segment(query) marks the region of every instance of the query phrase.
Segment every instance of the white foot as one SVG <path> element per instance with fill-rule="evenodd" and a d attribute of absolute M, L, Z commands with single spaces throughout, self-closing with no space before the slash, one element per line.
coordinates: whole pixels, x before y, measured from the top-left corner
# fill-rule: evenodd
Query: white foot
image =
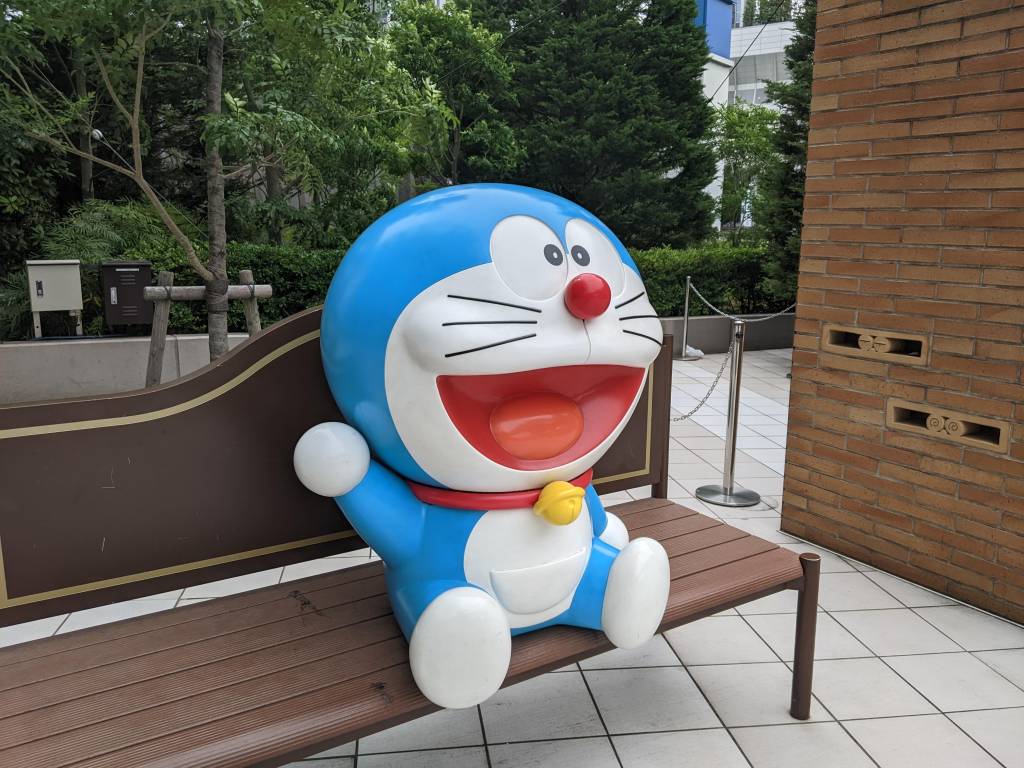
<path fill-rule="evenodd" d="M 662 545 L 651 538 L 639 538 L 628 543 L 612 564 L 606 589 L 602 614 L 602 628 L 611 642 L 618 648 L 636 648 L 653 636 L 663 617 L 669 592 L 670 578 L 668 557 Z"/>
<path fill-rule="evenodd" d="M 498 690 L 508 671 L 511 649 L 510 630 L 504 611 L 489 594 L 473 587 L 457 587 L 438 596 L 426 609 L 417 621 L 410 640 L 410 665 L 415 680 L 422 693 L 435 704 L 447 708 L 464 708 L 480 704 Z"/>
<path fill-rule="evenodd" d="M 620 550 L 625 548 L 629 541 L 629 534 L 623 522 L 616 515 L 607 512 L 607 522 L 605 530 L 600 534 L 599 538 L 606 543 Z"/>

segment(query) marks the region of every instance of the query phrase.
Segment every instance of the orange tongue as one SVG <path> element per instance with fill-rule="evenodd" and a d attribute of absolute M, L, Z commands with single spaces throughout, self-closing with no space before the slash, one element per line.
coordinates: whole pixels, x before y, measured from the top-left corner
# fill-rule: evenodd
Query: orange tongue
<path fill-rule="evenodd" d="M 570 448 L 579 438 L 583 430 L 583 416 L 575 402 L 560 395 L 549 393 L 539 393 L 514 398 L 500 402 L 491 412 L 490 426 L 493 437 L 500 447 L 516 458 L 527 460 L 541 460 L 557 456 Z"/>

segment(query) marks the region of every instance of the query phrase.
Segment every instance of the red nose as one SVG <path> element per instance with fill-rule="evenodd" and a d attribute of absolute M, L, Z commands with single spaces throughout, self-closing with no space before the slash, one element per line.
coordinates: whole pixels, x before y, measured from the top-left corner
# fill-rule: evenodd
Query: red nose
<path fill-rule="evenodd" d="M 576 317 L 583 320 L 593 319 L 604 313 L 610 304 L 611 296 L 610 288 L 606 281 L 597 274 L 585 273 L 576 276 L 568 284 L 565 290 L 564 299 L 567 308 Z"/>

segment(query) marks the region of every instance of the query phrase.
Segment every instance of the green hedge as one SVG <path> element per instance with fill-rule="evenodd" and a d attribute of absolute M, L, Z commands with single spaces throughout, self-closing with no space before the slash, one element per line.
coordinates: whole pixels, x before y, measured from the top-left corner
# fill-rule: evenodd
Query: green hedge
<path fill-rule="evenodd" d="M 683 314 L 685 278 L 689 274 L 698 290 L 721 310 L 733 314 L 764 312 L 778 309 L 778 303 L 762 290 L 764 250 L 756 245 L 735 246 L 717 241 L 683 250 L 660 248 L 632 252 L 656 312 L 663 317 Z M 322 302 L 343 253 L 339 250 L 310 250 L 297 247 L 242 243 L 228 243 L 229 278 L 235 283 L 239 269 L 251 269 L 257 282 L 272 285 L 274 296 L 259 303 L 264 327 Z M 163 269 L 174 272 L 176 286 L 201 284 L 180 248 L 171 242 L 145 242 L 135 244 L 120 255 L 122 259 L 152 261 L 154 274 Z M 28 298 L 22 271 L 11 275 L 11 285 L 0 287 L 0 339 L 26 338 L 29 328 Z M 102 302 L 96 269 L 83 266 L 84 321 L 90 334 L 103 333 Z M 170 333 L 206 333 L 206 314 L 203 302 L 173 302 L 171 310 Z M 229 330 L 245 331 L 244 315 L 240 302 L 230 302 Z M 693 296 L 690 309 L 692 315 L 710 314 L 704 305 Z"/>
<path fill-rule="evenodd" d="M 250 269 L 257 283 L 272 285 L 273 298 L 260 300 L 259 307 L 262 324 L 266 327 L 297 312 L 322 303 L 342 255 L 339 250 L 308 250 L 297 247 L 242 243 L 229 243 L 227 257 L 230 283 L 237 283 L 238 270 Z M 126 253 L 124 258 L 152 261 L 154 276 L 162 269 L 174 272 L 176 285 L 196 285 L 201 284 L 179 247 L 158 249 L 137 249 Z M 206 333 L 206 315 L 204 302 L 173 302 L 169 327 L 171 333 Z M 245 331 L 242 303 L 232 301 L 229 305 L 229 331 Z"/>
<path fill-rule="evenodd" d="M 683 315 L 684 308 L 686 275 L 690 275 L 694 286 L 712 303 L 725 312 L 732 314 L 758 313 L 775 309 L 777 303 L 760 288 L 763 278 L 764 248 L 757 246 L 736 246 L 720 242 L 710 242 L 683 250 L 668 248 L 633 251 L 632 255 L 643 277 L 649 297 L 657 313 L 663 317 Z M 691 315 L 712 314 L 694 295 L 689 306 Z"/>

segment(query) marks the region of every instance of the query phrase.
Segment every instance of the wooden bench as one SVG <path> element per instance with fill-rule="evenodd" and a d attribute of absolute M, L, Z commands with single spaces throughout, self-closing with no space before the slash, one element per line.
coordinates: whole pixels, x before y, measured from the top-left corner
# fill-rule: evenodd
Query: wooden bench
<path fill-rule="evenodd" d="M 128 395 L 0 409 L 0 462 L 18 471 L 16 490 L 0 502 L 0 617 L 6 624 L 362 547 L 339 514 L 311 498 L 275 462 L 288 457 L 296 436 L 334 409 L 317 374 L 314 311 L 281 323 L 198 375 L 162 388 Z M 437 708 L 420 695 L 409 672 L 406 644 L 391 614 L 380 562 L 359 566 L 0 650 L 0 765 L 24 768 L 167 766 L 276 766 L 424 715 Z M 816 555 L 800 555 L 658 497 L 612 506 L 631 532 L 660 539 L 671 557 L 672 586 L 662 630 L 783 590 L 799 590 L 791 714 L 805 720 L 809 713 L 819 563 Z M 634 418 L 596 473 L 601 492 L 653 484 L 657 497 L 667 490 L 669 341 Z M 610 649 L 602 633 L 556 626 L 514 639 L 509 685 Z M 233 454 L 217 453 L 215 435 L 189 435 L 187 416 L 196 412 L 228 433 Z M 218 475 L 191 474 L 219 457 L 225 466 L 224 487 L 210 490 Z M 169 466 L 179 481 L 152 484 Z M 79 457 L 53 476 L 65 452 Z M 258 403 L 260 418 L 246 419 L 247 407 Z M 80 559 L 53 559 L 77 551 Z"/>

